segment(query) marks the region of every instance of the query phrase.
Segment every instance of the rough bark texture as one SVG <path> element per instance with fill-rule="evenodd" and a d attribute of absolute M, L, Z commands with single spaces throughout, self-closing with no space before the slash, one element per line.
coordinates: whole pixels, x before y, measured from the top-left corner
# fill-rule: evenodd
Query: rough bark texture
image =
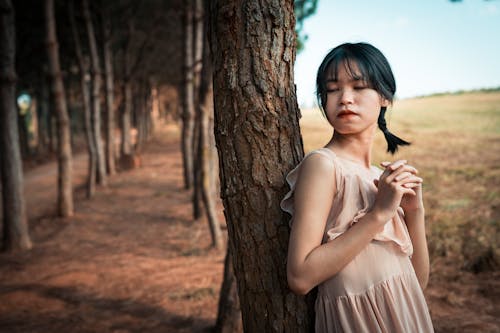
<path fill-rule="evenodd" d="M 83 0 L 82 3 L 83 7 L 83 11 L 88 37 L 92 68 L 91 75 L 92 73 L 92 118 L 93 132 L 96 151 L 97 165 L 97 175 L 96 179 L 98 184 L 106 185 L 106 166 L 101 131 L 101 96 L 102 76 L 100 63 L 95 34 L 89 7 L 88 0 Z"/>
<path fill-rule="evenodd" d="M 219 301 L 218 314 L 216 324 L 214 329 L 214 333 L 239 333 L 243 331 L 240 306 L 232 262 L 232 257 L 230 248 L 228 248 L 226 255 L 224 269 L 224 279 L 221 287 Z"/>
<path fill-rule="evenodd" d="M 10 0 L 0 0 L 0 164 L 3 218 L 3 249 L 7 251 L 26 250 L 31 248 L 32 244 L 29 236 L 23 188 L 23 178 L 20 152 L 15 91 L 16 76 L 15 69 L 15 36 L 14 9 Z"/>
<path fill-rule="evenodd" d="M 286 275 L 286 258 L 289 235 L 288 216 L 281 211 L 279 204 L 289 187 L 285 184 L 285 175 L 303 158 L 303 150 L 299 127 L 299 113 L 293 79 L 293 67 L 295 55 L 295 42 L 293 1 L 278 0 L 252 1 L 216 0 L 211 3 L 211 41 L 214 69 L 214 80 L 216 136 L 220 165 L 221 191 L 228 228 L 229 244 L 233 253 L 233 263 L 237 280 L 245 332 L 308 332 L 312 326 L 311 316 L 304 297 L 297 296 L 288 289 Z"/>
<path fill-rule="evenodd" d="M 88 175 L 86 187 L 87 197 L 90 198 L 95 194 L 97 158 L 91 118 L 90 91 L 90 76 L 88 62 L 84 57 L 82 51 L 81 43 L 75 18 L 74 7 L 74 2 L 73 0 L 68 3 L 69 14 L 68 13 L 72 30 L 73 38 L 75 46 L 75 52 L 77 57 L 80 74 L 80 84 L 82 97 L 84 116 L 84 128 L 87 142 L 88 160 Z"/>
<path fill-rule="evenodd" d="M 72 156 L 70 124 L 68 114 L 64 88 L 60 66 L 56 33 L 56 27 L 54 13 L 54 0 L 45 0 L 45 10 L 47 41 L 46 41 L 49 63 L 49 74 L 51 78 L 52 93 L 54 102 L 53 104 L 57 118 L 58 150 L 58 215 L 65 217 L 73 215 L 74 210 L 73 205 L 72 170 Z"/>
<path fill-rule="evenodd" d="M 115 127 L 114 96 L 114 85 L 113 60 L 113 56 L 111 34 L 111 24 L 107 12 L 104 12 L 103 19 L 104 53 L 105 84 L 106 116 L 106 162 L 108 174 L 113 176 L 116 172 L 115 157 L 115 137 L 114 133 Z"/>
<path fill-rule="evenodd" d="M 184 180 L 185 188 L 190 189 L 193 184 L 193 146 L 194 124 L 195 111 L 193 97 L 194 97 L 193 76 L 193 30 L 192 9 L 191 0 L 187 0 L 185 6 L 186 10 L 185 33 L 184 40 L 185 38 L 185 78 L 183 100 L 183 109 L 182 118 L 183 122 L 182 127 L 182 142 L 181 146 L 182 150 L 183 160 Z"/>

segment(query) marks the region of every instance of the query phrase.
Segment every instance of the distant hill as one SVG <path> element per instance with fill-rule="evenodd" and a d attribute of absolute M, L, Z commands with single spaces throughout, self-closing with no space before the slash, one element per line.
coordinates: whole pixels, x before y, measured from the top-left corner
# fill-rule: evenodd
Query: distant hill
<path fill-rule="evenodd" d="M 500 92 L 500 86 L 496 87 L 486 88 L 467 90 L 461 90 L 450 92 L 443 92 L 431 94 L 417 96 L 408 98 L 409 99 L 418 98 L 433 97 L 437 96 L 454 95 L 460 95 L 468 93 L 483 93 L 496 92 Z"/>

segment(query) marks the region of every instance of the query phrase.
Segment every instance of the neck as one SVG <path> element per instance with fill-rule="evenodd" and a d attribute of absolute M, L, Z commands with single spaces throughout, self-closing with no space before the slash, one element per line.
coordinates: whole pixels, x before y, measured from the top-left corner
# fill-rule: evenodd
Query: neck
<path fill-rule="evenodd" d="M 367 168 L 370 168 L 371 164 L 371 154 L 376 126 L 373 127 L 373 128 L 362 133 L 352 134 L 341 134 L 335 131 L 332 138 L 326 146 L 334 151 L 338 155 L 341 157 L 347 158 L 363 165 Z"/>

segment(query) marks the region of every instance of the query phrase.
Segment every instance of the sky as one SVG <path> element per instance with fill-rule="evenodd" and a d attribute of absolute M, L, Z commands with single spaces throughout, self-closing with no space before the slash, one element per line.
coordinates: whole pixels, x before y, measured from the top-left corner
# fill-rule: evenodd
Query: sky
<path fill-rule="evenodd" d="M 304 106 L 316 105 L 315 90 L 316 71 L 324 57 L 333 47 L 345 42 L 368 42 L 380 49 L 388 59 L 395 75 L 397 86 L 396 98 L 406 98 L 442 92 L 496 87 L 500 87 L 500 0 L 464 0 L 460 2 L 452 2 L 448 0 L 318 0 L 318 7 L 316 13 L 304 21 L 303 32 L 309 36 L 305 44 L 305 49 L 297 55 L 295 66 L 295 78 L 299 105 Z"/>

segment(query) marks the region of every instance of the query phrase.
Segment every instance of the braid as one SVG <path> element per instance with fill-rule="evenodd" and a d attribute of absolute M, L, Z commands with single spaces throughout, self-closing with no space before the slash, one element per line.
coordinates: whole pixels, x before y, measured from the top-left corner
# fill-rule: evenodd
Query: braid
<path fill-rule="evenodd" d="M 378 125 L 381 131 L 383 132 L 388 145 L 387 151 L 392 153 L 393 154 L 398 150 L 398 146 L 401 145 L 410 145 L 410 143 L 392 134 L 387 128 L 387 124 L 385 118 L 386 107 L 382 107 L 378 118 Z"/>

